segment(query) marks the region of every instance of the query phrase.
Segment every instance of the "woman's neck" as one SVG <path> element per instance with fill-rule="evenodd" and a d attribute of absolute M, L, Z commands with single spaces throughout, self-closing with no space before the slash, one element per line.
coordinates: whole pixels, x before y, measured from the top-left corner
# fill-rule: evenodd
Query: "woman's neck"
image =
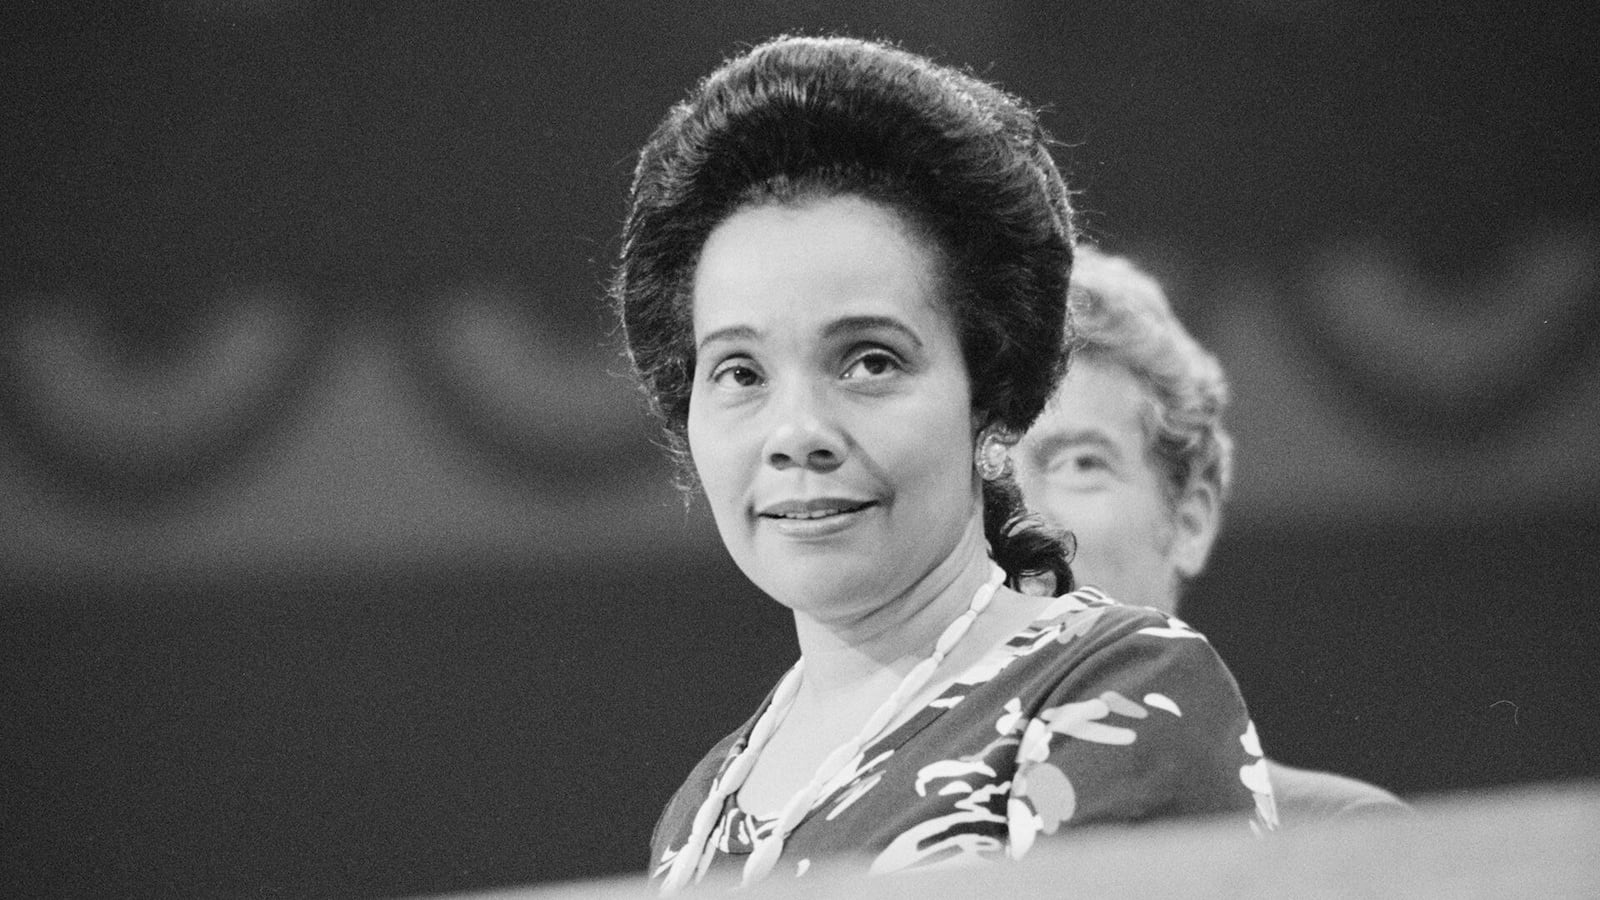
<path fill-rule="evenodd" d="M 991 577 L 992 569 L 980 528 L 967 536 L 950 556 L 899 595 L 874 606 L 869 612 L 844 620 L 822 621 L 800 611 L 795 613 L 797 636 L 805 666 L 802 696 L 811 701 L 847 698 L 887 686 L 890 691 L 911 668 L 931 654 L 936 641 L 948 625 L 968 609 L 976 592 Z"/>

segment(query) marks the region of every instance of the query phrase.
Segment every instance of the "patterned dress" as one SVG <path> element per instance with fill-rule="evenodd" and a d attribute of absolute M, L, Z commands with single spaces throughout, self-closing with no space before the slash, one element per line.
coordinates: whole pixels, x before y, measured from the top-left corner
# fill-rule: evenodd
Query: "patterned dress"
<path fill-rule="evenodd" d="M 1273 795 L 1255 731 L 1232 676 L 1206 640 L 1182 622 L 1153 610 L 1121 606 L 1089 587 L 1057 599 L 1035 620 L 967 671 L 905 723 L 871 744 L 825 788 L 808 816 L 789 836 L 774 874 L 802 874 L 817 860 L 854 856 L 873 874 L 981 859 L 1021 858 L 1038 839 L 1079 825 L 1136 822 L 1176 816 L 1232 814 L 1245 834 L 1277 827 Z M 726 763 L 746 740 L 756 717 L 712 748 L 663 811 L 652 840 L 652 878 L 661 878 L 687 839 L 696 812 Z M 734 796 L 711 836 L 718 851 L 710 872 L 736 875 L 753 844 L 772 824 L 741 811 Z"/>

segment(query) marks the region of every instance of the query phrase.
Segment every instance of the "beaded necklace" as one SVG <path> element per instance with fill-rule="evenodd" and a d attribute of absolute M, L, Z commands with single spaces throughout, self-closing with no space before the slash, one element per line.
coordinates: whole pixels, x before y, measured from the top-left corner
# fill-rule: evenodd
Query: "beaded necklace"
<path fill-rule="evenodd" d="M 976 617 L 987 607 L 1006 575 L 1002 569 L 991 564 L 991 576 L 976 592 L 967 610 L 949 624 L 940 636 L 931 655 L 912 668 L 892 694 L 872 714 L 855 737 L 836 748 L 819 767 L 809 782 L 793 795 L 780 812 L 769 834 L 758 840 L 744 866 L 741 887 L 763 880 L 776 864 L 788 835 L 796 828 L 820 798 L 824 787 L 899 715 L 925 685 L 953 647 L 966 635 Z M 781 680 L 768 707 L 757 720 L 746 745 L 717 778 L 695 816 L 688 840 L 674 859 L 661 887 L 660 896 L 673 896 L 691 881 L 699 882 L 717 853 L 709 838 L 722 814 L 726 799 L 738 791 L 747 778 L 760 754 L 791 708 L 800 685 L 804 661 L 802 657 Z"/>

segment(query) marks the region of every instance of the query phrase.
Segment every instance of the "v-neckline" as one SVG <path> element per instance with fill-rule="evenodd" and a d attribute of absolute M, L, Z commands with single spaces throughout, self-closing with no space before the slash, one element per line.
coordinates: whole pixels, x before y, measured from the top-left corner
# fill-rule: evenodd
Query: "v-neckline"
<path fill-rule="evenodd" d="M 976 669 L 993 667 L 990 658 L 998 653 L 1015 656 L 1019 649 L 1018 640 L 1046 618 L 1045 612 L 1056 606 L 1052 603 L 990 651 L 965 668 L 942 692 L 925 702 L 910 718 L 863 748 L 860 757 L 863 762 L 897 751 L 916 735 L 936 722 L 956 703 L 942 702 L 963 697 L 977 684 L 966 679 Z M 761 817 L 746 811 L 739 803 L 737 790 L 728 799 L 728 824 L 730 828 L 742 819 L 748 822 L 750 834 L 755 835 L 775 820 L 776 816 Z M 746 748 L 754 726 L 770 705 L 776 690 L 775 686 L 768 693 L 754 715 L 746 722 L 738 739 L 730 749 L 724 765 Z M 842 790 L 847 789 L 857 779 L 851 778 L 816 800 L 802 822 L 823 807 Z M 750 852 L 747 848 L 734 852 Z"/>
<path fill-rule="evenodd" d="M 965 692 L 956 690 L 970 686 L 959 677 L 944 692 L 926 702 L 912 717 L 863 749 L 860 757 L 863 762 L 876 759 L 896 751 L 918 733 L 930 726 L 954 705 L 939 702 L 953 696 L 964 696 Z M 762 834 L 778 819 L 776 815 L 763 817 L 750 813 L 740 805 L 737 790 L 730 794 L 724 811 L 725 833 L 729 835 L 728 852 L 735 854 L 748 854 L 753 849 L 752 845 L 734 846 L 730 836 L 742 822 L 746 825 L 746 833 L 754 838 Z M 826 807 L 840 792 L 849 788 L 858 778 L 852 777 L 817 799 L 801 820 L 802 825 L 818 811 Z M 771 692 L 747 725 L 740 738 L 730 750 L 729 761 L 741 751 L 749 739 L 750 730 L 771 701 Z M 1011 638 L 999 646 L 994 652 L 1011 649 Z M 978 667 L 977 662 L 962 674 Z"/>
<path fill-rule="evenodd" d="M 940 693 L 926 702 L 907 720 L 863 749 L 860 758 L 864 763 L 897 751 L 919 733 L 931 726 L 960 702 L 947 702 L 961 698 L 992 679 L 993 674 L 979 682 L 968 679 L 974 670 L 991 669 L 996 673 L 1006 665 L 992 658 L 1000 654 L 1013 659 L 1027 651 L 1042 628 L 1072 611 L 1063 605 L 1069 599 L 1092 606 L 1095 600 L 1103 600 L 1103 595 L 1091 588 L 1086 591 L 1081 587 L 1068 594 L 1054 598 L 1002 642 L 968 666 Z M 720 827 L 728 854 L 740 855 L 750 854 L 753 844 L 735 845 L 734 838 L 739 835 L 755 838 L 771 827 L 777 816 L 759 817 L 748 812 L 739 803 L 737 790 L 726 799 Z M 718 770 L 716 778 L 720 779 L 728 766 L 746 747 L 755 725 L 771 704 L 777 689 L 776 683 L 752 716 L 742 726 Z M 817 799 L 802 820 L 802 824 L 859 780 L 854 776 Z"/>

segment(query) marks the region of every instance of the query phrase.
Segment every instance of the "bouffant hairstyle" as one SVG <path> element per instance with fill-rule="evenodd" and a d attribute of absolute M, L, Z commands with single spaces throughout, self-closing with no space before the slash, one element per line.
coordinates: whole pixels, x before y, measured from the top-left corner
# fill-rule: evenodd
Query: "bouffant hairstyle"
<path fill-rule="evenodd" d="M 1051 157 L 1048 138 L 1033 111 L 996 86 L 893 46 L 850 38 L 779 37 L 732 59 L 703 80 L 661 122 L 640 152 L 612 290 L 633 367 L 664 427 L 684 485 L 694 484 L 686 433 L 695 357 L 691 291 L 699 253 L 713 229 L 737 210 L 767 203 L 791 204 L 840 195 L 856 195 L 892 210 L 937 251 L 945 265 L 943 300 L 957 329 L 970 382 L 977 423 L 1013 441 L 1033 423 L 1059 380 L 1066 363 L 1066 294 L 1075 237 L 1067 188 Z M 1013 482 L 1004 478 L 984 483 L 985 530 L 997 562 L 1014 578 L 1050 571 L 1061 589 L 1071 585 L 1066 536 L 1048 530 L 1028 516 Z"/>
<path fill-rule="evenodd" d="M 1077 339 L 1075 352 L 1087 358 L 1099 358 L 1128 370 L 1144 388 L 1149 400 L 1141 414 L 1148 452 L 1162 474 L 1163 489 L 1169 504 L 1174 504 L 1192 484 L 1210 484 L 1220 501 L 1228 496 L 1232 479 L 1232 441 L 1221 420 L 1230 398 L 1228 385 L 1220 362 L 1191 336 L 1173 312 L 1161 285 L 1125 257 L 1107 255 L 1087 245 L 1078 246 L 1069 294 L 1069 305 Z"/>

